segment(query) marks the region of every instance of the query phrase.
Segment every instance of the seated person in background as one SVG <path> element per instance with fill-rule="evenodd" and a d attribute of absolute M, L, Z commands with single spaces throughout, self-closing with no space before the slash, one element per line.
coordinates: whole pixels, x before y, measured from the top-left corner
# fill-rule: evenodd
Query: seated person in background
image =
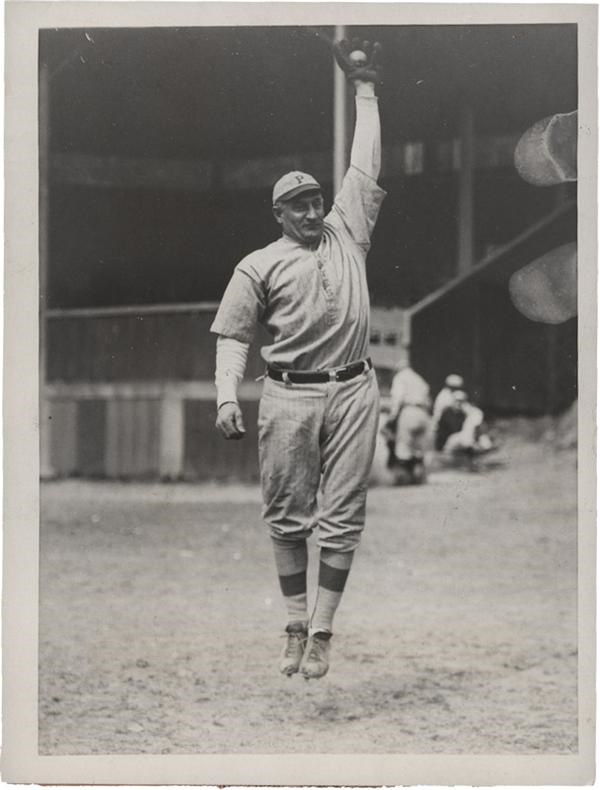
<path fill-rule="evenodd" d="M 390 392 L 390 415 L 383 430 L 388 440 L 388 468 L 393 469 L 396 475 L 396 484 L 424 482 L 425 474 L 424 459 L 425 441 L 430 423 L 430 410 L 431 406 L 430 389 L 426 381 L 410 367 L 407 357 L 398 361 Z"/>
<path fill-rule="evenodd" d="M 447 407 L 454 405 L 454 393 L 459 390 L 465 390 L 465 385 L 463 377 L 457 374 L 449 374 L 445 380 L 444 386 L 436 396 L 433 407 L 432 426 L 435 434 L 442 413 Z"/>
<path fill-rule="evenodd" d="M 469 402 L 467 394 L 464 390 L 457 389 L 453 393 L 452 403 L 445 407 L 441 413 L 437 424 L 435 436 L 435 449 L 451 455 L 456 455 L 460 454 L 473 455 L 491 450 L 493 446 L 490 438 L 483 430 L 483 411 Z"/>

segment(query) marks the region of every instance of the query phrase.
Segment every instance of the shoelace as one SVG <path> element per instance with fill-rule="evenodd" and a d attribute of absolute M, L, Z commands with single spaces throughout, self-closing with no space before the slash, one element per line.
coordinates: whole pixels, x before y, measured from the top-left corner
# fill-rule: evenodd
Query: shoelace
<path fill-rule="evenodd" d="M 308 656 L 308 660 L 321 660 L 325 645 L 317 640 L 313 640 Z"/>
<path fill-rule="evenodd" d="M 292 655 L 296 648 L 296 643 L 299 642 L 303 650 L 305 646 L 307 641 L 307 635 L 303 632 L 291 632 L 283 635 L 287 640 L 285 652 L 285 656 L 288 657 Z"/>

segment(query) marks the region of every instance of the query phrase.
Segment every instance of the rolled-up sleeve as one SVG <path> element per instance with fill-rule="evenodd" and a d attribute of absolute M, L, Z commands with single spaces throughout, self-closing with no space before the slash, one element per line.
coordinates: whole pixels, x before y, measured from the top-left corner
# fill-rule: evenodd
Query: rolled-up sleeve
<path fill-rule="evenodd" d="M 257 327 L 261 320 L 265 309 L 264 289 L 261 282 L 256 280 L 238 267 L 235 271 L 225 291 L 216 315 L 210 329 L 212 333 L 236 339 L 241 342 L 249 343 L 253 341 Z"/>

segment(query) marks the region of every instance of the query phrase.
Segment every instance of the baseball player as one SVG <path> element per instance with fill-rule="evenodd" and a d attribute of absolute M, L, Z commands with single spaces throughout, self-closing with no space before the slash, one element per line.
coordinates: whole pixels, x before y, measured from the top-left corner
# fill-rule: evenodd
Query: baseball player
<path fill-rule="evenodd" d="M 481 409 L 470 403 L 466 391 L 457 388 L 452 395 L 452 402 L 444 408 L 439 418 L 435 442 L 437 451 L 441 451 L 450 456 L 458 456 L 462 455 L 471 456 L 487 452 L 493 449 L 493 444 L 490 438 L 483 430 L 484 415 Z"/>
<path fill-rule="evenodd" d="M 402 356 L 398 361 L 390 392 L 390 411 L 385 431 L 393 436 L 390 446 L 390 457 L 387 465 L 394 471 L 397 484 L 408 483 L 423 483 L 425 478 L 424 456 L 426 440 L 430 423 L 430 414 L 431 402 L 429 384 L 409 366 L 408 356 Z"/>
<path fill-rule="evenodd" d="M 210 330 L 217 334 L 216 384 L 218 413 L 216 425 L 226 439 L 240 439 L 245 430 L 236 392 L 245 370 L 248 347 L 261 323 L 273 337 L 273 343 L 260 349 L 267 366 L 259 409 L 259 460 L 263 499 L 263 515 L 270 532 L 280 586 L 287 611 L 285 642 L 278 669 L 287 676 L 300 672 L 306 679 L 322 677 L 328 670 L 333 621 L 364 526 L 368 475 L 374 454 L 379 408 L 377 380 L 368 355 L 370 312 L 365 263 L 371 236 L 385 192 L 377 185 L 381 156 L 380 125 L 375 85 L 380 81 L 379 44 L 361 43 L 367 57 L 364 63 L 357 63 L 354 48 L 344 41 L 333 44 L 335 58 L 355 88 L 356 119 L 349 167 L 331 210 L 326 215 L 320 184 L 309 174 L 294 171 L 281 176 L 272 189 L 273 214 L 283 233 L 277 241 L 248 255 L 237 265 Z M 307 604 L 307 539 L 315 530 L 320 551 L 318 589 L 310 617 Z"/>
<path fill-rule="evenodd" d="M 437 437 L 439 423 L 441 415 L 447 407 L 452 407 L 455 403 L 454 393 L 460 390 L 464 390 L 465 386 L 463 377 L 458 374 L 450 374 L 445 378 L 444 386 L 439 392 L 434 400 L 432 418 L 432 428 L 434 435 Z M 436 438 L 436 450 L 441 450 L 444 445 L 438 446 L 439 442 Z"/>

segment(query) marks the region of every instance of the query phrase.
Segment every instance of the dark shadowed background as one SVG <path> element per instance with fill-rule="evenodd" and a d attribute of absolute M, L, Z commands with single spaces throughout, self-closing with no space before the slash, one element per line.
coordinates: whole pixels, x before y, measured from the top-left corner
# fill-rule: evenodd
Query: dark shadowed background
<path fill-rule="evenodd" d="M 315 153 L 324 154 L 321 178 L 331 183 L 333 74 L 329 50 L 306 28 L 277 27 L 263 28 L 48 29 L 40 33 L 40 59 L 50 72 L 50 152 L 57 160 L 51 169 L 50 304 L 53 308 L 219 299 L 235 263 L 250 250 L 273 240 L 276 230 L 270 214 L 270 187 L 246 176 L 238 186 L 224 183 L 218 171 L 237 161 Z M 374 304 L 409 305 L 449 278 L 456 263 L 456 179 L 447 162 L 439 162 L 439 145 L 457 137 L 463 107 L 471 106 L 478 137 L 519 135 L 540 117 L 577 108 L 577 54 L 576 25 L 355 27 L 360 38 L 377 38 L 384 45 L 386 80 L 380 91 L 383 145 L 417 141 L 425 146 L 423 172 L 406 179 L 384 172 L 382 182 L 389 192 L 377 229 L 370 258 L 370 285 Z M 507 157 L 496 166 L 481 168 L 475 179 L 476 258 L 492 246 L 507 242 L 554 206 L 556 189 L 540 190 L 521 181 Z M 86 154 L 88 169 L 102 158 L 144 160 L 155 169 L 168 159 L 216 170 L 205 190 L 194 184 L 127 183 L 115 184 L 88 172 L 74 174 L 67 157 Z"/>

